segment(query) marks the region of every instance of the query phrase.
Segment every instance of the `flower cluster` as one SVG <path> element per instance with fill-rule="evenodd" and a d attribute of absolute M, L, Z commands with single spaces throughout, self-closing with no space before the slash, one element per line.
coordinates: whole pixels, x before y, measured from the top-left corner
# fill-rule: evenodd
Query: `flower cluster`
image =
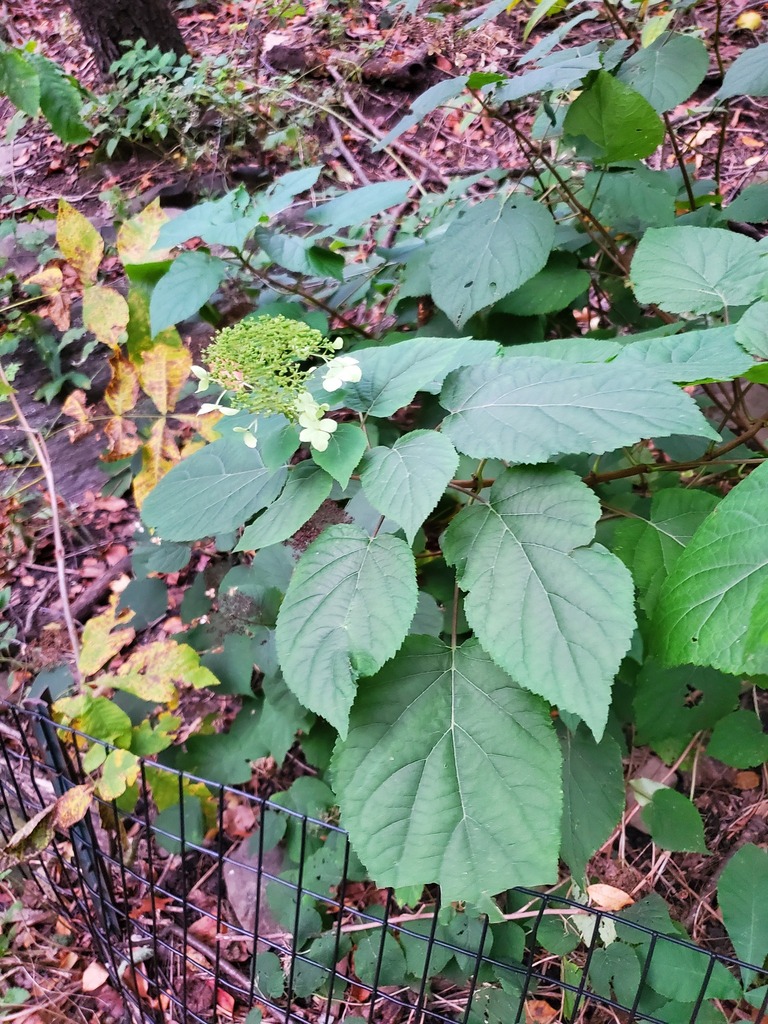
<path fill-rule="evenodd" d="M 201 406 L 201 412 L 216 410 L 226 415 L 245 409 L 257 415 L 280 413 L 302 426 L 300 438 L 321 452 L 327 449 L 330 436 L 336 429 L 336 422 L 324 416 L 330 406 L 318 404 L 305 388 L 316 367 L 306 367 L 308 362 L 320 362 L 325 365 L 322 386 L 327 392 L 337 391 L 347 383 L 358 383 L 361 378 L 361 368 L 354 357 L 333 355 L 343 347 L 342 339 L 329 340 L 306 324 L 283 317 L 261 316 L 243 321 L 219 332 L 203 354 L 209 368 L 191 367 L 199 382 L 198 391 L 206 390 L 213 382 L 224 389 L 218 400 Z M 256 447 L 256 418 L 250 426 L 235 428 L 249 447 Z M 220 405 L 224 395 L 230 395 L 231 407 Z"/>

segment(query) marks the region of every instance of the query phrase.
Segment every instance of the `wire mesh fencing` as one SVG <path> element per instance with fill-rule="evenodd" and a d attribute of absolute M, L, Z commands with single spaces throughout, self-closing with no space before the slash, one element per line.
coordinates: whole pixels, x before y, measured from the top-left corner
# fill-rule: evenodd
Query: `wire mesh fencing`
<path fill-rule="evenodd" d="M 615 913 L 592 909 L 559 893 L 520 889 L 506 893 L 503 912 L 491 918 L 453 906 L 441 907 L 437 891 L 411 896 L 377 889 L 367 878 L 342 828 L 228 786 L 211 783 L 145 759 L 139 762 L 134 783 L 119 800 L 94 799 L 89 813 L 72 828 L 57 831 L 47 848 L 26 863 L 25 870 L 65 917 L 85 932 L 133 1021 L 212 1024 L 224 1020 L 390 1024 L 548 1024 L 555 1020 L 651 1021 L 660 1024 L 710 1024 L 727 1019 L 762 1020 L 768 1012 L 768 973 L 761 967 L 690 944 L 670 919 L 665 904 L 658 896 Z M 52 722 L 43 704 L 25 708 L 3 703 L 0 736 L 0 831 L 5 842 L 84 778 L 82 757 L 98 741 Z"/>

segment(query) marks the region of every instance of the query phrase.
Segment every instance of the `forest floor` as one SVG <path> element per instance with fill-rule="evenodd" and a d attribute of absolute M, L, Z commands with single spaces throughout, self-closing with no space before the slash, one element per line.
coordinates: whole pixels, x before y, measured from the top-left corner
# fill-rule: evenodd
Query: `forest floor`
<path fill-rule="evenodd" d="M 443 17 L 429 20 L 381 0 L 336 5 L 310 0 L 304 14 L 283 21 L 263 14 L 264 4 L 244 2 L 182 4 L 178 23 L 194 57 L 224 56 L 263 91 L 271 126 L 299 125 L 298 141 L 263 154 L 258 145 L 232 153 L 223 144 L 210 146 L 191 166 L 172 154 L 138 150 L 107 160 L 94 144 L 64 147 L 42 122 L 25 127 L 12 143 L 0 143 L 0 221 L 14 220 L 16 228 L 0 242 L 9 269 L 21 278 L 36 268 L 36 250 L 51 242 L 57 200 L 62 196 L 108 232 L 117 208 L 139 209 L 157 195 L 168 209 L 189 205 L 198 198 L 308 163 L 326 164 L 325 185 L 353 186 L 409 174 L 429 189 L 444 186 L 452 176 L 525 165 L 512 133 L 477 120 L 468 128 L 460 112 L 437 111 L 400 139 L 390 152 L 372 152 L 371 143 L 385 133 L 428 86 L 466 71 L 508 71 L 523 52 L 522 27 L 531 7 L 525 4 L 468 35 L 461 29 L 480 9 L 456 3 Z M 97 355 L 88 362 L 94 386 L 88 400 L 96 427 L 86 437 L 73 430 L 58 399 L 46 406 L 30 398 L 45 376 L 29 354 L 24 404 L 33 426 L 44 430 L 54 453 L 65 534 L 71 603 L 84 620 L 129 582 L 130 552 L 138 515 L 129 497 L 112 495 L 97 458 L 105 443 L 97 422 L 106 411 L 98 399 L 106 381 L 105 361 Z M 736 841 L 768 842 L 768 787 L 765 773 L 733 771 L 708 761 L 696 766 L 696 804 L 704 818 L 711 857 L 689 854 L 658 857 L 645 833 L 631 826 L 621 838 L 621 858 L 613 846 L 594 858 L 591 873 L 637 897 L 659 891 L 696 940 L 715 950 L 725 948 L 722 924 L 711 900 L 718 871 Z M 0 673 L 0 695 L 14 698 L 39 670 L 58 661 L 66 642 L 56 603 L 53 542 L 42 481 L 25 464 L 0 468 L 0 586 L 12 586 L 11 622 L 16 626 L 20 652 L 14 670 Z M 114 990 L 94 970 L 88 944 L 28 887 L 9 924 L 15 924 L 14 963 L 2 962 L 6 978 L 34 994 L 29 1006 L 0 1019 L 46 1024 L 67 1017 L 84 1021 L 118 1019 L 121 1012 Z M 32 39 L 90 89 L 101 89 L 97 68 L 63 0 L 31 0 L 23 5 L 0 3 L 10 41 L 17 45 Z M 725 150 L 724 193 L 729 200 L 768 165 L 768 120 L 764 104 L 746 100 L 732 106 Z M 717 140 L 702 128 L 695 109 L 688 105 L 672 115 L 699 173 L 705 176 L 716 158 Z M 169 612 L 146 632 L 147 639 L 176 632 L 186 577 L 171 578 Z M 748 3 L 727 3 L 721 52 L 726 62 L 745 45 L 735 20 Z M 691 14 L 707 40 L 714 32 L 714 5 L 702 4 Z M 184 337 L 196 350 L 207 335 L 206 325 L 190 325 Z M 647 774 L 660 768 L 638 750 L 631 770 Z M 702 101 L 718 87 L 715 63 L 700 92 Z M 11 887 L 0 880 L 0 911 L 14 903 Z M 605 28 L 602 22 L 585 22 L 579 29 L 584 39 Z M 19 436 L 6 432 L 0 447 L 6 453 L 19 444 Z M 0 130 L 7 126 L 12 112 L 0 99 Z M 691 786 L 690 773 L 682 773 L 683 788 Z"/>

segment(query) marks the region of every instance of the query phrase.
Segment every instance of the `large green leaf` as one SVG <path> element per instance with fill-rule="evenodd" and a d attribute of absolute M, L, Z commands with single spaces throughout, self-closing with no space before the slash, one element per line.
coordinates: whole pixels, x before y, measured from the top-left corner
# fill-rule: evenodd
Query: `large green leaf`
<path fill-rule="evenodd" d="M 608 837 L 621 817 L 625 804 L 621 751 L 615 740 L 606 734 L 598 744 L 584 727 L 579 726 L 574 734 L 563 727 L 560 731 L 560 739 L 564 757 L 563 784 L 564 798 L 561 855 L 577 879 L 583 876 L 588 860 Z"/>
<path fill-rule="evenodd" d="M 499 347 L 496 342 L 443 338 L 415 338 L 391 344 L 355 350 L 354 355 L 360 365 L 362 375 L 360 383 L 347 386 L 339 395 L 343 404 L 354 410 L 377 417 L 388 417 L 410 403 L 418 391 L 436 393 L 449 372 L 459 367 L 486 361 L 498 353 Z"/>
<path fill-rule="evenodd" d="M 720 381 L 730 380 L 744 374 L 754 365 L 754 361 L 736 341 L 737 329 L 733 324 L 666 337 L 642 339 L 624 346 L 613 363 L 636 367 L 644 366 L 672 381 L 683 384 L 709 380 Z"/>
<path fill-rule="evenodd" d="M 664 139 L 664 125 L 650 103 L 636 91 L 605 71 L 599 71 L 589 87 L 582 92 L 570 106 L 563 123 L 564 132 L 573 137 L 584 136 L 599 148 L 599 162 L 609 163 L 643 158 L 651 155 Z"/>
<path fill-rule="evenodd" d="M 582 269 L 572 254 L 559 252 L 552 252 L 546 266 L 537 274 L 520 287 L 514 290 L 497 304 L 496 310 L 518 316 L 526 316 L 543 314 L 562 310 L 589 288 L 591 279 L 587 271 Z"/>
<path fill-rule="evenodd" d="M 762 256 L 757 242 L 742 235 L 719 229 L 683 226 L 647 230 L 638 246 L 631 264 L 631 277 L 637 300 L 642 303 L 655 304 L 665 311 L 675 313 L 699 313 L 716 312 L 727 306 L 746 305 L 761 297 L 768 281 L 768 261 Z"/>
<path fill-rule="evenodd" d="M 701 815 L 691 801 L 681 793 L 667 787 L 661 787 L 654 792 L 650 802 L 641 810 L 642 818 L 649 830 L 654 843 L 665 849 L 677 852 L 692 852 L 703 853 L 707 852 Z"/>
<path fill-rule="evenodd" d="M 312 449 L 312 457 L 315 463 L 323 469 L 345 489 L 348 484 L 351 476 L 361 459 L 367 447 L 366 435 L 357 425 L 350 423 L 340 423 L 334 433 L 330 435 L 327 449 L 323 451 Z"/>
<path fill-rule="evenodd" d="M 0 51 L 0 95 L 7 96 L 14 105 L 30 117 L 34 117 L 38 114 L 40 107 L 40 85 L 38 75 L 36 70 L 20 51 L 11 48 Z"/>
<path fill-rule="evenodd" d="M 702 491 L 671 488 L 657 492 L 652 499 L 649 520 L 639 517 L 623 520 L 616 526 L 614 549 L 631 571 L 638 591 L 638 603 L 649 615 L 653 615 L 662 584 L 698 528 L 718 503 L 717 497 Z"/>
<path fill-rule="evenodd" d="M 455 650 L 434 637 L 408 637 L 400 653 L 374 678 L 362 685 L 352 712 L 349 736 L 335 751 L 332 769 L 344 824 L 361 859 L 379 883 L 397 887 L 438 881 L 445 901 L 478 899 L 516 885 L 539 884 L 556 877 L 560 811 L 560 754 L 545 704 L 520 688 L 487 655 L 474 639 Z"/>
<path fill-rule="evenodd" d="M 566 91 L 577 86 L 586 75 L 602 66 L 602 56 L 597 48 L 592 48 L 585 52 L 575 46 L 550 55 L 542 61 L 542 65 L 510 79 L 496 90 L 494 97 L 495 103 L 513 102 L 537 92 L 561 90 Z"/>
<path fill-rule="evenodd" d="M 167 272 L 156 284 L 150 299 L 150 320 L 152 337 L 156 336 L 160 331 L 196 314 L 228 275 L 229 267 L 223 260 L 202 251 L 184 252 L 175 259 Z"/>
<path fill-rule="evenodd" d="M 89 140 L 93 133 L 91 127 L 84 122 L 81 116 L 83 101 L 82 95 L 73 78 L 65 74 L 58 65 L 39 54 L 33 54 L 32 60 L 39 76 L 40 98 L 40 108 L 55 134 L 66 144 L 79 145 Z"/>
<path fill-rule="evenodd" d="M 443 429 L 460 451 L 477 458 L 494 457 L 514 462 L 540 463 L 563 453 L 603 453 L 650 436 L 658 438 L 682 433 L 716 439 L 720 438 L 688 395 L 646 369 L 596 364 L 577 364 L 535 357 L 517 358 L 513 355 L 457 371 L 448 376 L 439 401 L 451 414 L 443 422 Z"/>
<path fill-rule="evenodd" d="M 476 311 L 494 303 L 526 282 L 544 267 L 554 242 L 554 221 L 546 208 L 523 195 L 493 197 L 468 208 L 454 220 L 433 250 L 430 261 L 430 273 L 433 299 L 460 329 Z"/>
<path fill-rule="evenodd" d="M 164 540 L 189 541 L 237 529 L 242 523 L 276 499 L 286 481 L 287 471 L 284 467 L 272 473 L 264 465 L 258 452 L 246 447 L 239 437 L 235 436 L 217 441 L 194 453 L 176 466 L 158 483 L 145 500 L 142 509 L 143 522 L 155 529 Z"/>
<path fill-rule="evenodd" d="M 768 955 L 768 877 L 768 851 L 747 843 L 735 852 L 726 864 L 720 876 L 717 892 L 718 900 L 724 923 L 738 957 L 748 963 L 761 966 Z"/>
<path fill-rule="evenodd" d="M 716 95 L 719 99 L 723 99 L 741 95 L 756 96 L 768 96 L 768 43 L 764 43 L 755 47 L 742 52 L 728 69 L 722 86 Z"/>
<path fill-rule="evenodd" d="M 643 96 L 655 110 L 661 113 L 672 109 L 689 98 L 701 83 L 707 73 L 709 58 L 703 42 L 695 36 L 669 32 L 662 35 L 649 46 L 639 50 L 628 58 L 618 71 L 617 78 Z"/>
<path fill-rule="evenodd" d="M 748 308 L 735 326 L 735 339 L 747 352 L 762 359 L 768 359 L 768 301 L 759 301 Z"/>
<path fill-rule="evenodd" d="M 398 651 L 416 610 L 417 594 L 413 555 L 405 542 L 388 534 L 371 538 L 356 526 L 344 524 L 329 527 L 307 549 L 296 567 L 277 619 L 277 647 L 285 682 L 302 703 L 331 723 L 342 736 L 346 735 L 349 711 L 355 695 L 357 677 L 371 675 Z"/>
<path fill-rule="evenodd" d="M 749 185 L 738 195 L 736 199 L 724 208 L 722 212 L 724 217 L 729 220 L 760 224 L 768 221 L 768 182 L 763 181 Z"/>
<path fill-rule="evenodd" d="M 720 720 L 716 725 L 707 748 L 707 754 L 730 766 L 741 769 L 761 765 L 768 760 L 768 735 L 764 732 L 760 718 L 752 711 L 738 709 Z"/>
<path fill-rule="evenodd" d="M 372 449 L 365 457 L 361 475 L 363 489 L 369 501 L 383 514 L 399 523 L 404 529 L 410 544 L 417 531 L 439 500 L 458 465 L 458 454 L 448 438 L 432 430 L 417 430 L 400 437 L 391 448 L 382 446 Z"/>
<path fill-rule="evenodd" d="M 635 625 L 631 576 L 618 558 L 599 545 L 591 546 L 600 512 L 599 499 L 574 473 L 554 466 L 509 469 L 496 479 L 487 502 L 477 503 L 460 511 L 443 536 L 444 557 L 456 567 L 458 584 L 467 594 L 463 606 L 470 626 L 493 659 L 523 685 L 581 718 L 599 739 L 606 723 L 613 678 L 629 645 Z"/>
<path fill-rule="evenodd" d="M 253 523 L 246 527 L 240 540 L 234 550 L 241 551 L 261 549 L 286 540 L 293 536 L 317 510 L 330 493 L 333 483 L 332 478 L 312 462 L 304 462 L 292 469 L 284 490 L 273 504 Z"/>
<path fill-rule="evenodd" d="M 325 226 L 334 231 L 353 225 L 359 225 L 387 209 L 404 202 L 413 183 L 410 179 L 392 179 L 371 184 L 344 193 L 324 204 L 317 207 L 306 215 L 308 220 Z"/>
<path fill-rule="evenodd" d="M 677 562 L 662 588 L 654 624 L 654 634 L 666 663 L 708 665 L 735 674 L 768 671 L 768 646 L 762 636 L 768 605 L 768 502 L 766 498 L 768 464 L 763 463 L 729 493 L 699 528 Z"/>
<path fill-rule="evenodd" d="M 608 174 L 601 172 L 589 172 L 584 179 L 584 192 L 579 198 L 594 214 L 603 226 L 615 232 L 639 236 L 650 227 L 658 228 L 672 225 L 675 220 L 675 192 L 662 187 L 664 180 L 660 172 L 660 180 L 649 180 L 649 173 L 646 169 L 644 175 L 634 171 Z"/>
<path fill-rule="evenodd" d="M 159 249 L 170 248 L 196 236 L 210 245 L 218 244 L 237 249 L 242 249 L 249 234 L 256 228 L 260 220 L 260 211 L 254 207 L 246 189 L 242 186 L 218 199 L 198 204 L 162 225 L 155 248 Z"/>

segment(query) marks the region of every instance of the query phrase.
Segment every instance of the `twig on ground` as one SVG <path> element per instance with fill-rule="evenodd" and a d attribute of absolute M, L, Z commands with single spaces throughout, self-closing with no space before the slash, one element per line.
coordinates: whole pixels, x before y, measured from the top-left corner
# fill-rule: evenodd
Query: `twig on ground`
<path fill-rule="evenodd" d="M 335 144 L 341 155 L 363 185 L 367 185 L 371 184 L 371 180 L 359 162 L 354 155 L 349 149 L 343 139 L 337 120 L 333 117 L 329 117 L 329 126 L 334 139 Z"/>

